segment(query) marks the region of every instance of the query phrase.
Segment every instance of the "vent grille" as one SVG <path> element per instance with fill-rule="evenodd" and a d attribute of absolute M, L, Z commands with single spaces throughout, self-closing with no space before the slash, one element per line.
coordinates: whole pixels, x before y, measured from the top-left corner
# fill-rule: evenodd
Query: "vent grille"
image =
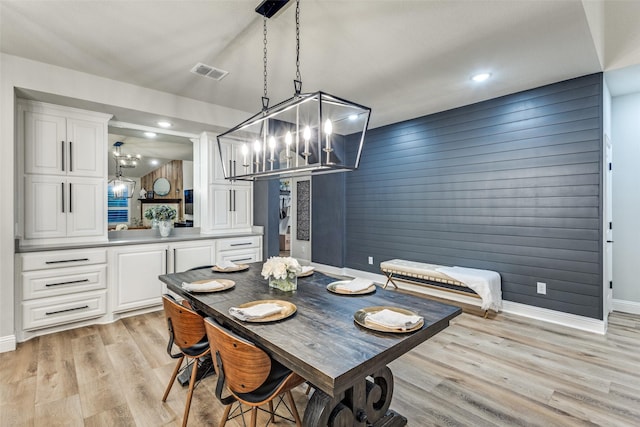
<path fill-rule="evenodd" d="M 202 63 L 197 63 L 190 71 L 195 74 L 199 75 L 219 81 L 223 79 L 229 72 L 224 70 L 219 69 Z"/>

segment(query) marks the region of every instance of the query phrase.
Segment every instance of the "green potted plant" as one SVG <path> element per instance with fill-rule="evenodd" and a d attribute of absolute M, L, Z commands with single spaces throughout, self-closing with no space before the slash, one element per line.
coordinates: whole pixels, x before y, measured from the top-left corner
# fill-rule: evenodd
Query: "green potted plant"
<path fill-rule="evenodd" d="M 177 213 L 175 209 L 166 205 L 159 205 L 147 209 L 144 214 L 144 217 L 152 221 L 152 228 L 159 228 L 162 237 L 167 237 L 170 233 L 172 225 Z"/>

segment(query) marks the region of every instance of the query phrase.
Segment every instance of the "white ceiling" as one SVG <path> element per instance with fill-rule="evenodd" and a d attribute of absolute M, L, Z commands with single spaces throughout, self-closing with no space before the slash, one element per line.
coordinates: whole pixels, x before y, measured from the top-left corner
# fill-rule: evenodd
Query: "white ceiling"
<path fill-rule="evenodd" d="M 301 2 L 301 68 L 304 91 L 322 90 L 373 108 L 371 127 L 376 127 L 595 72 L 618 69 L 640 63 L 640 1 L 518 0 L 508 1 L 486 0 L 305 0 Z M 141 1 L 0 1 L 0 51 L 7 53 L 253 113 L 259 111 L 262 92 L 262 18 L 253 11 L 260 0 Z M 269 96 L 272 105 L 292 96 L 295 71 L 295 0 L 268 21 Z M 229 71 L 229 75 L 218 82 L 188 72 L 198 61 Z M 609 81 L 614 95 L 640 90 L 638 67 L 631 67 L 634 77 L 619 86 Z M 493 77 L 482 85 L 471 82 L 470 76 L 479 71 L 491 72 Z M 123 111 L 118 119 L 135 123 L 134 112 Z"/>

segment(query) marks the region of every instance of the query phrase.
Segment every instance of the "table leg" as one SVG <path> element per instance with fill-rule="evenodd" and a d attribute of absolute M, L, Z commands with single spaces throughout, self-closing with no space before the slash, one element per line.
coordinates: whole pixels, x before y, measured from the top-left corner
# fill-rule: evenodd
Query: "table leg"
<path fill-rule="evenodd" d="M 332 398 L 320 390 L 316 389 L 307 406 L 304 416 L 303 425 L 307 427 L 323 426 L 344 427 L 363 427 L 367 426 L 382 427 L 401 427 L 407 425 L 407 419 L 393 411 L 388 410 L 393 394 L 393 376 L 390 369 L 386 366 L 370 375 L 361 379 L 339 396 Z"/>

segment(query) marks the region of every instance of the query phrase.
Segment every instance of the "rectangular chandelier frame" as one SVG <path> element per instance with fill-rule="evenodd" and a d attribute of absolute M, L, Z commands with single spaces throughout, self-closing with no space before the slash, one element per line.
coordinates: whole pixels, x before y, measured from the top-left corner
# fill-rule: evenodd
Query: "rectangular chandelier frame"
<path fill-rule="evenodd" d="M 271 179 L 348 171 L 357 169 L 360 161 L 365 135 L 372 109 L 324 92 L 323 91 L 297 95 L 257 114 L 226 132 L 216 136 L 225 178 L 231 180 L 256 180 Z M 227 158 L 229 152 L 235 153 L 232 160 Z"/>

